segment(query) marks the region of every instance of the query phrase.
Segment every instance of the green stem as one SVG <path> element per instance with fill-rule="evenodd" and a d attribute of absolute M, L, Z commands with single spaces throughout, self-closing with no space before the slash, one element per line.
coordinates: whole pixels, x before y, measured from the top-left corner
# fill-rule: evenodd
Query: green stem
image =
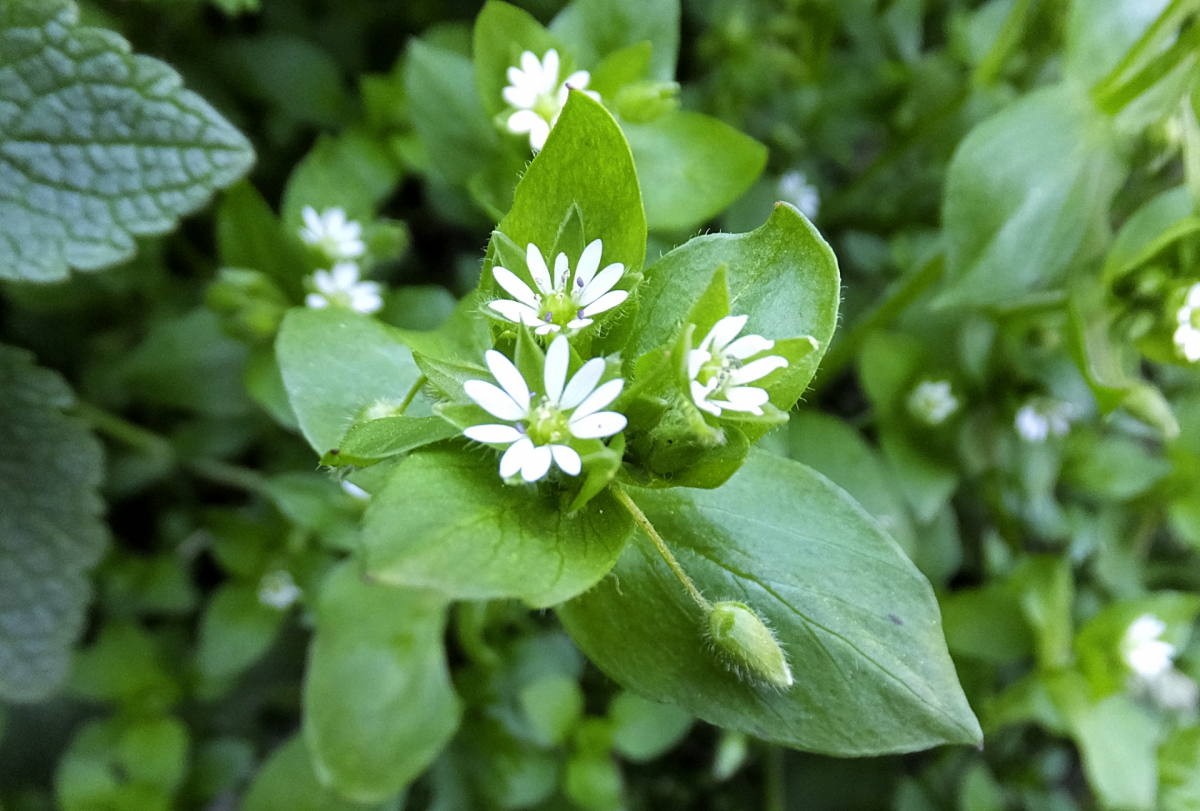
<path fill-rule="evenodd" d="M 610 487 L 616 497 L 631 515 L 636 523 L 655 545 L 660 555 L 700 608 L 707 613 L 712 610 L 712 605 L 700 592 L 691 579 L 682 568 L 675 557 L 649 520 L 624 489 L 614 481 Z"/>
<path fill-rule="evenodd" d="M 256 471 L 214 459 L 197 459 L 184 460 L 183 467 L 194 475 L 205 480 L 232 488 L 256 493 L 261 491 L 266 482 L 266 477 Z"/>
<path fill-rule="evenodd" d="M 784 752 L 783 748 L 778 746 L 770 746 L 767 752 L 765 765 L 766 777 L 766 795 L 764 807 L 766 811 L 785 811 L 786 807 L 785 773 Z"/>
<path fill-rule="evenodd" d="M 940 255 L 890 285 L 875 305 L 860 317 L 851 329 L 833 345 L 825 357 L 811 388 L 818 393 L 841 372 L 858 353 L 869 334 L 888 325 L 896 318 L 942 275 L 944 263 Z"/>
<path fill-rule="evenodd" d="M 1013 50 L 1019 43 L 1032 7 L 1035 0 L 1019 0 L 1014 5 L 1003 25 L 992 47 L 977 67 L 974 76 L 976 84 L 989 85 L 996 80 Z"/>
<path fill-rule="evenodd" d="M 1192 13 L 1198 4 L 1198 0 L 1173 0 L 1143 34 L 1129 49 L 1115 67 L 1093 87 L 1092 93 L 1098 104 L 1103 109 L 1107 108 L 1104 100 L 1109 98 L 1123 85 L 1127 84 L 1126 76 L 1162 38 L 1171 29 L 1182 23 L 1187 16 Z"/>
<path fill-rule="evenodd" d="M 1115 86 L 1093 91 L 1093 96 L 1098 107 L 1104 112 L 1114 116 L 1188 59 L 1195 62 L 1197 44 L 1200 44 L 1200 28 L 1193 26 L 1168 49 L 1152 59 L 1128 80 Z"/>
<path fill-rule="evenodd" d="M 410 389 L 399 408 L 399 414 L 403 415 L 416 396 L 420 389 L 428 383 L 428 378 L 422 374 L 418 378 Z"/>

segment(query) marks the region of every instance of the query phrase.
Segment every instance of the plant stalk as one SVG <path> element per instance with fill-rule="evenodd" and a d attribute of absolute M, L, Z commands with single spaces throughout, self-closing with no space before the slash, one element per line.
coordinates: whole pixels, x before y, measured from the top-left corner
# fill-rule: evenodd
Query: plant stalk
<path fill-rule="evenodd" d="M 698 606 L 707 613 L 712 610 L 712 605 L 701 593 L 683 569 L 665 542 L 649 520 L 624 489 L 614 481 L 610 487 L 616 497 L 631 515 L 638 526 L 650 539 L 661 556 Z"/>

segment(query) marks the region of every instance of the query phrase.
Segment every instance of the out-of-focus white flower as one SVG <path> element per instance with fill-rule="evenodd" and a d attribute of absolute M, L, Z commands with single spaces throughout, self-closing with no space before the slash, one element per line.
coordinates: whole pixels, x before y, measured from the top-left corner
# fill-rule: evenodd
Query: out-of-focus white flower
<path fill-rule="evenodd" d="M 531 147 L 535 152 L 541 149 L 567 101 L 570 89 L 582 90 L 598 101 L 599 95 L 586 89 L 590 81 L 590 72 L 582 70 L 573 73 L 559 83 L 560 59 L 557 50 L 552 48 L 540 59 L 531 51 L 522 52 L 519 66 L 510 66 L 507 73 L 509 84 L 502 92 L 503 98 L 516 110 L 507 117 L 506 127 L 515 134 L 528 134 Z"/>
<path fill-rule="evenodd" d="M 363 501 L 369 501 L 372 495 L 362 488 L 347 480 L 342 480 L 340 484 L 342 489 L 345 493 L 358 500 Z"/>
<path fill-rule="evenodd" d="M 545 477 L 553 464 L 569 476 L 577 476 L 582 470 L 582 456 L 570 445 L 573 439 L 587 440 L 607 438 L 623 430 L 627 423 L 626 417 L 614 411 L 604 411 L 621 393 L 625 381 L 616 379 L 599 384 L 607 365 L 601 357 L 589 360 L 567 381 L 570 352 L 568 339 L 560 334 L 551 344 L 545 358 L 542 396 L 535 402 L 528 385 L 516 366 L 500 352 L 491 349 L 484 355 L 488 366 L 499 386 L 478 379 L 464 383 L 464 392 L 483 409 L 504 423 L 470 426 L 462 432 L 467 438 L 491 445 L 508 446 L 500 461 L 499 472 L 502 478 L 511 479 L 519 473 L 525 482 L 535 482 Z"/>
<path fill-rule="evenodd" d="M 1018 434 L 1027 441 L 1037 443 L 1043 442 L 1051 435 L 1062 437 L 1070 431 L 1071 419 L 1075 414 L 1071 404 L 1046 398 L 1035 398 L 1024 405 L 1017 411 L 1014 421 L 1014 426 Z"/>
<path fill-rule="evenodd" d="M 357 264 L 352 262 L 344 262 L 336 265 L 330 270 L 317 270 L 312 277 L 312 283 L 317 291 L 307 295 L 306 302 L 307 306 L 314 309 L 322 309 L 332 306 L 345 307 L 367 315 L 376 312 L 383 307 L 382 286 L 375 282 L 359 280 L 359 269 Z"/>
<path fill-rule="evenodd" d="M 334 262 L 357 259 L 365 253 L 365 243 L 361 240 L 362 228 L 358 221 L 348 220 L 343 209 L 339 207 L 327 209 L 319 214 L 312 206 L 305 206 L 301 212 L 305 225 L 299 229 L 300 238 L 306 243 L 320 249 Z"/>
<path fill-rule="evenodd" d="M 915 387 L 908 398 L 907 406 L 911 414 L 931 427 L 940 425 L 960 408 L 960 402 L 954 395 L 950 382 L 945 380 L 924 381 Z"/>
<path fill-rule="evenodd" d="M 1190 362 L 1200 361 L 1200 282 L 1191 286 L 1186 295 L 1185 302 L 1176 313 L 1178 326 L 1174 334 L 1174 343 L 1183 356 Z"/>
<path fill-rule="evenodd" d="M 725 410 L 763 415 L 763 406 L 769 402 L 769 393 L 761 388 L 745 385 L 760 380 L 776 370 L 788 366 L 788 361 L 779 355 L 768 355 L 749 361 L 774 347 L 775 342 L 758 335 L 748 335 L 736 338 L 748 322 L 748 315 L 723 317 L 713 326 L 697 348 L 688 351 L 687 362 L 691 396 L 697 407 L 718 417 Z"/>
<path fill-rule="evenodd" d="M 802 171 L 792 170 L 783 174 L 778 180 L 778 191 L 780 198 L 793 205 L 811 220 L 815 220 L 818 214 L 820 206 L 820 198 L 818 189 L 807 181 L 807 176 Z"/>
<path fill-rule="evenodd" d="M 296 584 L 288 571 L 284 570 L 277 570 L 264 575 L 260 582 L 257 595 L 260 602 L 264 605 L 281 610 L 287 609 L 301 597 L 303 592 Z"/>
<path fill-rule="evenodd" d="M 499 265 L 492 269 L 496 281 L 514 300 L 500 299 L 490 302 L 488 306 L 507 320 L 533 327 L 538 335 L 556 333 L 566 329 L 570 334 L 593 324 L 594 316 L 620 306 L 630 294 L 626 291 L 612 289 L 623 277 L 625 269 L 623 263 L 612 263 L 599 272 L 603 248 L 602 240 L 598 239 L 585 246 L 572 276 L 566 254 L 560 252 L 555 260 L 553 278 L 539 248 L 532 243 L 527 246 L 526 257 L 527 266 L 537 290 L 532 289 L 512 271 Z"/>
<path fill-rule="evenodd" d="M 1176 651 L 1173 645 L 1160 639 L 1166 628 L 1166 624 L 1152 614 L 1146 614 L 1137 618 L 1126 631 L 1121 641 L 1120 650 L 1123 660 L 1136 675 L 1146 679 L 1156 677 L 1171 667 Z"/>
<path fill-rule="evenodd" d="M 1154 702 L 1164 709 L 1179 712 L 1194 713 L 1200 700 L 1200 689 L 1194 680 L 1172 667 L 1155 677 L 1144 681 L 1140 687 Z"/>

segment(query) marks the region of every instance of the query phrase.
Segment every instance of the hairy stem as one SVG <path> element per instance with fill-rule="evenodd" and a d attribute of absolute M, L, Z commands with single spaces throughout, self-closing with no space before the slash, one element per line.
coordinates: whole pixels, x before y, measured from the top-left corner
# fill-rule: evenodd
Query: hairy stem
<path fill-rule="evenodd" d="M 622 487 L 614 482 L 610 486 L 615 496 L 632 516 L 635 522 L 653 543 L 661 556 L 698 606 L 706 612 L 711 611 L 712 605 L 701 593 L 679 563 L 662 538 L 646 516 Z"/>

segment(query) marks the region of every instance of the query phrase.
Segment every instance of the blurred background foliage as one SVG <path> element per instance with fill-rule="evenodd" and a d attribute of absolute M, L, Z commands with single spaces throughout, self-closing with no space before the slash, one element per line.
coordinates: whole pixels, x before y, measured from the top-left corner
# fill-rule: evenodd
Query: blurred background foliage
<path fill-rule="evenodd" d="M 450 747 L 404 796 L 363 804 L 323 786 L 298 734 L 308 642 L 322 621 L 316 586 L 354 546 L 362 499 L 317 469 L 283 395 L 271 343 L 281 316 L 304 292 L 291 266 L 320 267 L 295 237 L 304 205 L 341 207 L 364 224 L 372 278 L 387 285 L 382 320 L 403 328 L 432 329 L 474 283 L 493 220 L 433 166 L 410 110 L 403 55 L 412 37 L 469 56 L 472 0 L 107 0 L 80 4 L 84 21 L 120 32 L 139 51 L 167 61 L 254 142 L 259 160 L 249 178 L 168 237 L 144 240 L 130 263 L 48 287 L 7 281 L 0 291 L 0 337 L 64 376 L 78 397 L 73 411 L 103 440 L 109 548 L 92 575 L 94 602 L 63 688 L 46 699 L 0 706 L 0 804 L 8 811 L 124 809 L 578 808 L 969 810 L 1200 809 L 1200 729 L 1196 720 L 1197 648 L 1188 641 L 1200 600 L 1200 392 L 1177 334 L 1199 275 L 1196 208 L 1200 135 L 1190 93 L 1196 77 L 1195 3 L 1110 0 L 684 0 L 679 68 L 682 107 L 716 116 L 770 148 L 762 178 L 709 227 L 741 232 L 761 224 L 775 199 L 789 199 L 812 218 L 839 254 L 845 290 L 842 327 L 812 391 L 768 447 L 817 468 L 849 491 L 890 532 L 936 587 L 958 672 L 987 735 L 984 748 L 843 761 L 768 747 L 624 693 L 583 659 L 552 616 L 505 603 L 457 605 L 446 630 L 452 679 L 464 703 L 462 726 Z M 545 23 L 560 9 L 558 0 L 518 3 Z M 688 235 L 656 232 L 650 258 Z"/>

